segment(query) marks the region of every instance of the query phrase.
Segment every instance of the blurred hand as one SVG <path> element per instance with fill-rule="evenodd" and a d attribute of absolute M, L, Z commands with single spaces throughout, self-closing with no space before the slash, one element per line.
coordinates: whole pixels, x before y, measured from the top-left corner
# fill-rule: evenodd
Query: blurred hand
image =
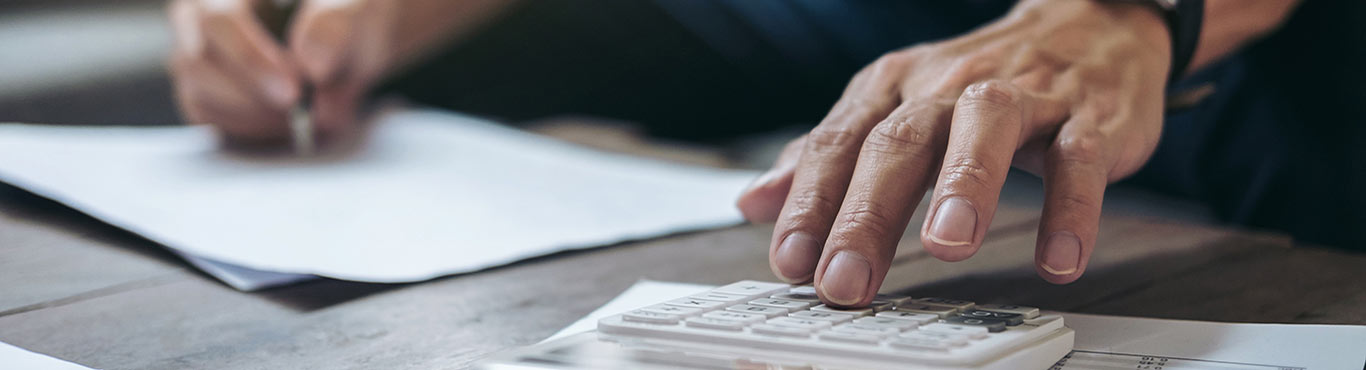
<path fill-rule="evenodd" d="M 774 273 L 790 282 L 814 281 L 823 301 L 840 306 L 866 306 L 882 283 L 906 225 L 928 187 L 934 188 L 928 216 L 920 234 L 924 249 L 941 260 L 960 261 L 976 253 L 992 219 L 1002 186 L 1011 165 L 1044 177 L 1046 192 L 1034 261 L 1039 275 L 1053 283 L 1070 283 L 1083 273 L 1096 239 L 1103 193 L 1107 184 L 1136 172 L 1153 151 L 1159 138 L 1170 54 L 1167 30 L 1156 11 L 1137 5 L 1071 0 L 1025 0 L 1006 17 L 966 35 L 941 42 L 921 45 L 887 54 L 858 73 L 827 117 L 809 133 L 788 146 L 775 166 L 740 196 L 738 206 L 752 222 L 777 222 L 769 252 Z"/>
<path fill-rule="evenodd" d="M 258 9 L 270 5 L 268 0 L 177 0 L 171 3 L 169 10 L 176 41 L 170 64 L 179 103 L 189 122 L 212 124 L 228 142 L 241 145 L 276 145 L 288 142 L 288 113 L 302 99 L 304 86 L 312 87 L 311 113 L 316 133 L 321 140 L 347 136 L 356 132 L 356 112 L 366 92 L 394 62 L 390 47 L 395 43 L 392 31 L 399 18 L 395 10 L 398 2 L 378 0 L 306 0 L 293 19 L 287 34 L 289 43 L 287 47 L 269 33 L 257 14 Z"/>

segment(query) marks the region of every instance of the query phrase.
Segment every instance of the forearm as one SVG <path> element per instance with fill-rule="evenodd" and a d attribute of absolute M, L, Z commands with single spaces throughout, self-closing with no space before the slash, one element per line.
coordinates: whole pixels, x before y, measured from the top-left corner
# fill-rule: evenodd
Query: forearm
<path fill-rule="evenodd" d="M 1198 47 L 1188 70 L 1193 71 L 1216 61 L 1235 51 L 1242 46 L 1272 32 L 1284 22 L 1300 0 L 1206 0 L 1204 20 Z"/>
<path fill-rule="evenodd" d="M 400 19 L 395 26 L 394 56 L 388 69 L 399 69 L 421 58 L 433 49 L 467 36 L 482 26 L 498 17 L 503 12 L 519 2 L 511 0 L 405 0 L 406 4 L 400 8 Z"/>

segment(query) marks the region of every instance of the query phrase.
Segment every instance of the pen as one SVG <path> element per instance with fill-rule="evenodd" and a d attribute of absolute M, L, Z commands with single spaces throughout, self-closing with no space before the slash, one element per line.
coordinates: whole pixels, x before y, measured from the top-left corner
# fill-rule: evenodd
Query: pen
<path fill-rule="evenodd" d="M 315 140 L 314 129 L 309 104 L 311 97 L 309 90 L 306 86 L 301 90 L 297 103 L 289 112 L 288 125 L 292 148 L 297 156 L 309 156 L 315 152 Z M 299 6 L 299 0 L 276 0 L 271 2 L 275 7 L 263 12 L 258 12 L 258 16 L 277 39 L 283 43 L 287 42 L 286 34 L 288 26 Z"/>

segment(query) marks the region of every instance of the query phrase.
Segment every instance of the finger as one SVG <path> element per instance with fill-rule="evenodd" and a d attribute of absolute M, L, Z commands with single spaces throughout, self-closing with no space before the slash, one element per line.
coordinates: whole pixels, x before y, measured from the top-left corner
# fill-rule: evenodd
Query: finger
<path fill-rule="evenodd" d="M 892 111 L 900 101 L 894 84 L 906 67 L 903 62 L 895 58 L 883 58 L 857 75 L 825 120 L 808 134 L 793 176 L 792 185 L 775 225 L 774 235 L 770 247 L 771 264 L 783 279 L 790 282 L 804 282 L 812 279 L 821 250 L 849 182 L 860 146 L 871 127 Z"/>
<path fill-rule="evenodd" d="M 1008 82 L 993 80 L 971 84 L 959 97 L 953 111 L 948 142 L 937 178 L 930 209 L 920 233 L 922 244 L 930 254 L 947 261 L 965 260 L 977 251 L 995 213 L 1000 192 L 1010 168 L 1014 155 L 1032 133 L 1047 127 L 1055 127 L 1067 113 L 1067 105 L 1059 101 L 1027 92 Z"/>
<path fill-rule="evenodd" d="M 291 61 L 285 52 L 282 44 L 273 38 L 249 6 L 240 2 L 206 2 L 212 4 L 226 3 L 231 5 L 209 5 L 202 11 L 200 31 L 206 38 L 208 58 L 240 78 L 250 81 L 258 93 L 274 106 L 286 109 L 296 104 L 299 96 L 300 80 Z"/>
<path fill-rule="evenodd" d="M 1093 126 L 1074 120 L 1065 124 L 1047 154 L 1044 182 L 1045 188 L 1045 203 L 1036 246 L 1036 270 L 1043 279 L 1056 284 L 1069 283 L 1079 278 L 1084 271 L 1096 240 L 1104 191 L 1108 181 L 1110 159 L 1105 151 L 1105 144 Z"/>
<path fill-rule="evenodd" d="M 364 94 L 364 89 L 354 85 L 337 85 L 335 86 L 319 86 L 313 93 L 312 117 L 316 136 L 324 142 L 347 140 L 355 133 L 358 124 L 357 117 Z"/>
<path fill-rule="evenodd" d="M 285 111 L 274 106 L 255 93 L 249 83 L 236 78 L 216 66 L 201 60 L 174 58 L 171 64 L 172 73 L 178 76 L 174 81 L 177 99 L 189 122 L 212 124 L 231 141 L 271 141 L 288 133 L 284 123 Z"/>
<path fill-rule="evenodd" d="M 297 59 L 299 67 L 303 70 L 309 81 L 315 84 L 335 84 L 346 64 L 345 59 L 357 51 L 353 49 L 354 45 L 360 42 L 357 38 L 368 34 L 357 34 L 353 31 L 359 26 L 358 19 L 361 15 L 356 13 L 359 5 L 355 2 L 315 2 L 305 2 L 290 30 L 290 40 L 289 51 Z M 369 14 L 370 19 L 381 15 Z"/>
<path fill-rule="evenodd" d="M 781 207 L 789 192 L 796 166 L 805 142 L 805 134 L 785 145 L 771 169 L 757 177 L 741 195 L 737 200 L 737 207 L 748 221 L 758 223 L 767 223 L 776 221 Z"/>
<path fill-rule="evenodd" d="M 921 198 L 937 164 L 938 153 L 944 145 L 948 133 L 947 122 L 953 105 L 932 101 L 907 102 L 874 127 L 862 145 L 849 187 L 826 243 L 815 278 L 817 289 L 829 304 L 841 306 L 861 306 L 869 303 L 880 286 L 913 211 Z"/>

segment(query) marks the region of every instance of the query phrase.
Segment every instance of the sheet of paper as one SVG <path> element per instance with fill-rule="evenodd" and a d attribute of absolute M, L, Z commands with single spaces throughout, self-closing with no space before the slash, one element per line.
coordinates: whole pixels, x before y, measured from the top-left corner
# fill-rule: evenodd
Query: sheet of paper
<path fill-rule="evenodd" d="M 733 204 L 734 197 L 755 176 L 753 172 L 694 167 L 597 151 L 461 115 L 419 110 L 389 112 L 377 121 L 368 144 L 347 158 L 263 158 L 220 152 L 206 127 L 83 127 L 0 124 L 0 179 L 192 256 L 249 271 L 320 276 L 368 282 L 408 282 L 478 270 L 567 249 L 592 247 L 690 230 L 730 225 L 742 221 Z M 238 276 L 246 288 L 293 279 L 289 276 L 261 276 L 195 263 L 216 276 Z"/>
<path fill-rule="evenodd" d="M 41 354 L 29 351 L 6 343 L 0 342 L 0 368 L 9 369 L 40 370 L 90 370 L 90 368 Z"/>
<path fill-rule="evenodd" d="M 1293 369 L 1320 370 L 1361 369 L 1366 363 L 1366 326 L 1336 325 L 1245 324 L 1155 319 L 1064 313 L 1065 324 L 1077 332 L 1073 351 L 1051 370 L 1104 370 L 1127 369 L 1176 370 L 1289 370 Z M 597 320 L 607 316 L 713 288 L 712 286 L 642 280 L 605 305 L 553 335 L 548 340 L 595 329 Z"/>

